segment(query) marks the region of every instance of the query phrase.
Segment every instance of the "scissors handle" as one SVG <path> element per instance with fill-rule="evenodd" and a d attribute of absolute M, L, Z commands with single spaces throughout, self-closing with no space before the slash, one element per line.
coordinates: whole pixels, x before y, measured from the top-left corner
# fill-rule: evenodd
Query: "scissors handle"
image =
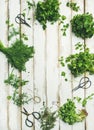
<path fill-rule="evenodd" d="M 84 87 L 83 85 L 83 89 L 87 89 L 90 88 L 90 87 L 92 83 L 93 82 L 89 81 L 87 82 L 87 80 L 85 85 Z M 89 85 L 87 86 L 86 84 L 87 84 Z"/>
<path fill-rule="evenodd" d="M 71 90 L 74 91 L 75 91 L 80 88 L 87 89 L 91 86 L 91 82 L 89 78 L 87 77 L 82 77 L 80 80 L 79 85 L 73 89 Z M 88 86 L 87 87 L 87 85 L 88 85 Z"/>
<path fill-rule="evenodd" d="M 42 117 L 41 116 L 39 112 L 32 112 L 33 117 L 38 120 Z"/>
<path fill-rule="evenodd" d="M 26 17 L 22 15 L 24 14 L 18 14 L 15 18 L 16 23 L 21 24 L 25 24 L 26 26 L 31 27 L 26 21 L 25 18 Z"/>
<path fill-rule="evenodd" d="M 26 126 L 28 127 L 32 127 L 33 126 L 33 122 L 28 119 L 28 116 L 25 121 Z"/>
<path fill-rule="evenodd" d="M 15 19 L 16 23 L 21 24 L 25 24 L 25 18 L 22 14 L 18 14 Z M 23 17 L 23 18 L 22 19 L 22 17 Z"/>

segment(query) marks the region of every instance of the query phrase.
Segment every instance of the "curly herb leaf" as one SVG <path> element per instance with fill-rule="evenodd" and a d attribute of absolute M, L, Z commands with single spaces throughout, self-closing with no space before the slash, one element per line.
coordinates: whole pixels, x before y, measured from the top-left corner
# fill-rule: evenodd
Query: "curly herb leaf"
<path fill-rule="evenodd" d="M 39 1 L 37 4 L 36 11 L 35 12 L 36 20 L 38 20 L 38 21 L 42 26 L 44 30 L 46 29 L 47 25 L 46 25 L 48 20 L 48 22 L 52 22 L 50 23 L 52 24 L 59 20 L 60 16 L 59 11 L 59 6 L 60 4 L 58 0 L 47 0 L 43 2 Z"/>
<path fill-rule="evenodd" d="M 92 14 L 86 13 L 84 14 L 79 14 L 75 15 L 71 21 L 72 30 L 73 34 L 74 32 L 76 36 L 79 37 L 83 38 L 83 39 L 87 38 L 91 38 L 94 34 L 94 22 Z"/>

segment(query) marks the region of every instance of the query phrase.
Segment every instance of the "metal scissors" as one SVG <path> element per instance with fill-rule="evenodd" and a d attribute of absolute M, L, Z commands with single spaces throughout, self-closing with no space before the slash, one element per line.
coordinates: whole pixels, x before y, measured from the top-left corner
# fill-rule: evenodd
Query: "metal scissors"
<path fill-rule="evenodd" d="M 73 92 L 79 89 L 80 88 L 87 89 L 91 86 L 91 82 L 89 78 L 87 77 L 82 77 L 80 80 L 79 85 L 73 89 L 72 90 Z"/>
<path fill-rule="evenodd" d="M 24 24 L 29 27 L 31 28 L 31 26 L 26 22 L 25 18 L 26 17 L 22 15 L 24 14 L 18 14 L 15 18 L 15 22 L 19 24 Z"/>
<path fill-rule="evenodd" d="M 38 120 L 42 117 L 41 116 L 39 112 L 36 112 L 28 113 L 26 109 L 24 108 L 23 107 L 24 112 L 22 110 L 21 113 L 23 113 L 25 115 L 26 115 L 25 123 L 27 127 L 32 127 L 33 125 L 33 123 L 29 118 L 30 115 L 33 115 L 34 118 Z"/>

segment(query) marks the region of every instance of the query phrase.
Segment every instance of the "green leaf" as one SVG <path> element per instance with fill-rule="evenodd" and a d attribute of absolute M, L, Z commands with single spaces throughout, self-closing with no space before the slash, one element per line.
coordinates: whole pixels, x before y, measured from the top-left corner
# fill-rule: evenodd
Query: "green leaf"
<path fill-rule="evenodd" d="M 7 96 L 7 98 L 9 101 L 12 97 L 11 96 Z"/>

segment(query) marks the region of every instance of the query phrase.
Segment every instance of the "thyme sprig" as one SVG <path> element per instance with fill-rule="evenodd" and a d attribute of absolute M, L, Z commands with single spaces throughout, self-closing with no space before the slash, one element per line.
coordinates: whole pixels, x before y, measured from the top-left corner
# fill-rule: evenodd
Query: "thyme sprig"
<path fill-rule="evenodd" d="M 19 93 L 19 88 L 20 88 L 26 85 L 28 82 L 27 80 L 23 80 L 19 77 L 17 75 L 13 74 L 13 71 L 5 81 L 4 79 L 5 84 L 8 85 L 12 86 L 13 88 L 13 94 L 12 95 L 8 95 L 7 98 L 8 100 L 12 100 L 14 104 L 20 107 L 21 106 L 25 104 L 26 104 L 30 103 L 28 102 L 31 101 L 31 97 L 28 96 L 28 94 L 23 92 L 24 93 Z"/>

